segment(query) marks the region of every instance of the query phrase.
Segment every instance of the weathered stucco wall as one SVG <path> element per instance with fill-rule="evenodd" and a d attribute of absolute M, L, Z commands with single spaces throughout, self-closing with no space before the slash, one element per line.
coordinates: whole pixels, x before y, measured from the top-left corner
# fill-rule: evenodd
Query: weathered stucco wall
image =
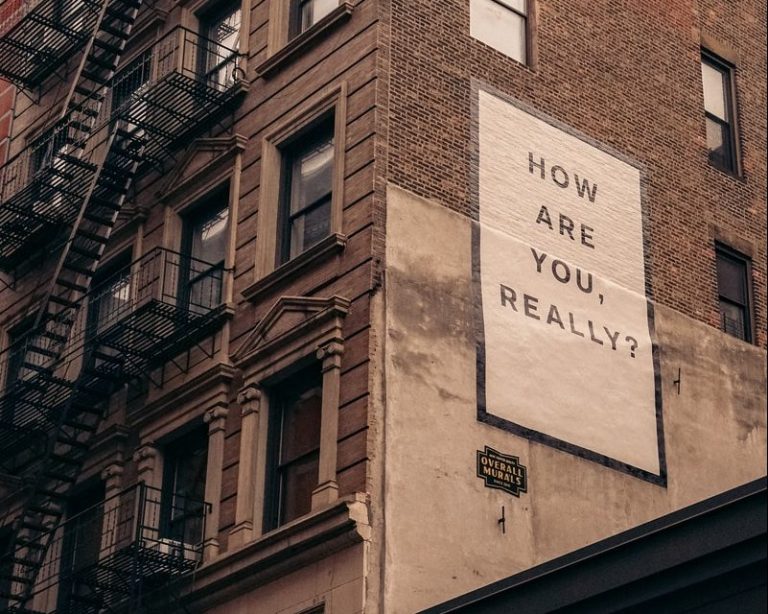
<path fill-rule="evenodd" d="M 655 312 L 656 336 L 659 345 L 667 485 L 661 486 L 477 421 L 472 284 L 471 221 L 436 202 L 430 202 L 390 185 L 388 191 L 387 236 L 385 374 L 386 398 L 384 480 L 386 546 L 381 610 L 392 614 L 413 612 L 463 593 L 766 474 L 766 352 L 657 304 Z M 502 491 L 489 489 L 476 474 L 476 452 L 487 446 L 518 458 L 528 471 L 528 491 L 516 498 Z M 497 524 L 503 505 L 506 517 L 506 534 Z M 620 441 L 624 435 L 619 428 L 614 436 Z M 509 395 L 516 394 L 511 377 Z"/>

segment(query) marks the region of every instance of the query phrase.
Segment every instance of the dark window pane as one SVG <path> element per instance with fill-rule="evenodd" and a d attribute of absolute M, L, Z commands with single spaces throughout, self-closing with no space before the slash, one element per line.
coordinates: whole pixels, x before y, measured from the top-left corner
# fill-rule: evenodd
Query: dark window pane
<path fill-rule="evenodd" d="M 331 229 L 330 224 L 334 162 L 333 123 L 327 122 L 312 131 L 299 137 L 293 145 L 286 149 L 283 168 L 287 176 L 283 182 L 285 192 L 282 198 L 283 213 L 282 218 L 280 254 L 281 260 L 285 261 L 298 255 L 327 236 Z"/>
<path fill-rule="evenodd" d="M 103 530 L 104 510 L 103 504 L 105 495 L 104 484 L 99 483 L 73 497 L 68 507 L 68 523 L 61 542 L 60 579 L 58 599 L 58 607 L 63 612 L 77 611 L 77 597 L 87 595 L 93 592 L 78 579 L 76 574 L 98 562 L 101 548 Z"/>
<path fill-rule="evenodd" d="M 269 530 L 310 511 L 312 493 L 318 484 L 319 458 L 322 398 L 322 375 L 318 365 L 313 365 L 288 378 L 275 387 L 271 394 L 270 415 L 269 473 L 267 477 L 267 493 L 265 509 L 265 527 Z"/>
<path fill-rule="evenodd" d="M 727 124 L 721 124 L 707 117 L 706 121 L 707 144 L 709 151 L 709 158 L 712 163 L 727 170 L 732 170 L 733 164 L 730 142 L 731 142 L 730 131 Z"/>
<path fill-rule="evenodd" d="M 165 448 L 165 465 L 163 491 L 164 528 L 162 536 L 193 545 L 202 539 L 202 504 L 204 500 L 208 449 L 208 438 L 206 429 L 200 428 L 180 438 Z"/>
<path fill-rule="evenodd" d="M 112 91 L 112 108 L 113 112 L 121 108 L 128 113 L 131 119 L 130 126 L 136 128 L 135 124 L 145 119 L 146 109 L 146 101 L 131 100 L 131 98 L 140 94 L 144 85 L 150 80 L 152 56 L 151 49 L 143 53 L 133 61 L 115 77 L 115 81 Z"/>
<path fill-rule="evenodd" d="M 192 236 L 191 257 L 209 263 L 217 263 L 224 260 L 226 248 L 228 209 L 225 207 L 202 218 L 193 225 Z"/>
<path fill-rule="evenodd" d="M 320 440 L 320 422 L 322 399 L 322 387 L 314 387 L 304 392 L 297 398 L 288 400 L 283 409 L 283 432 L 281 456 L 281 463 L 287 463 L 300 457 L 318 448 Z"/>
<path fill-rule="evenodd" d="M 710 162 L 724 170 L 731 172 L 736 171 L 736 156 L 733 126 L 734 107 L 731 90 L 731 67 L 706 53 L 702 53 L 701 70 L 706 123 L 706 136 Z"/>
<path fill-rule="evenodd" d="M 746 326 L 745 309 L 741 306 L 722 300 L 720 302 L 721 326 L 722 330 L 731 335 L 743 340 L 746 339 Z"/>
<path fill-rule="evenodd" d="M 95 305 L 95 325 L 94 333 L 99 333 L 116 322 L 126 314 L 130 304 L 130 271 L 127 270 L 117 275 L 98 291 L 94 297 Z"/>
<path fill-rule="evenodd" d="M 331 201 L 329 197 L 328 200 L 312 209 L 307 213 L 300 215 L 293 220 L 291 226 L 291 250 L 290 257 L 293 258 L 320 241 L 330 233 L 330 213 Z"/>
<path fill-rule="evenodd" d="M 281 507 L 281 514 L 280 523 L 284 524 L 311 511 L 311 501 L 312 491 L 317 487 L 319 466 L 318 464 L 319 454 L 316 452 L 284 468 L 282 475 L 283 481 L 281 488 L 283 495 Z"/>
<path fill-rule="evenodd" d="M 190 257 L 182 259 L 182 278 L 184 286 L 181 291 L 182 297 L 192 312 L 203 312 L 220 304 L 223 275 L 223 264 L 225 259 L 228 239 L 228 190 L 223 190 L 215 193 L 203 207 L 202 211 L 189 219 L 185 225 L 185 237 L 182 243 L 185 255 Z"/>
<path fill-rule="evenodd" d="M 734 336 L 747 341 L 751 341 L 751 328 L 749 298 L 749 260 L 740 256 L 724 247 L 718 247 L 716 254 L 717 262 L 717 277 L 721 326 L 722 330 Z"/>
<path fill-rule="evenodd" d="M 207 40 L 203 46 L 207 46 L 205 71 L 208 85 L 220 89 L 224 89 L 235 83 L 234 72 L 237 65 L 235 55 L 238 51 L 240 43 L 241 15 L 241 8 L 239 3 L 228 7 L 223 11 L 211 15 L 206 21 L 204 30 Z"/>
<path fill-rule="evenodd" d="M 333 159 L 334 150 L 332 137 L 306 151 L 297 154 L 292 167 L 291 204 L 290 213 L 295 214 L 331 193 L 332 183 Z"/>
<path fill-rule="evenodd" d="M 723 297 L 731 301 L 742 305 L 746 304 L 746 277 L 745 264 L 724 254 L 719 254 L 717 261 L 717 270 L 719 294 Z"/>

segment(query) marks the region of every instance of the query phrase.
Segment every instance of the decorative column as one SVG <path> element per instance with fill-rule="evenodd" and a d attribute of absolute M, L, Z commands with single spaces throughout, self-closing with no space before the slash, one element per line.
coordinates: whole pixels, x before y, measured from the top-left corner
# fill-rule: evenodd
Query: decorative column
<path fill-rule="evenodd" d="M 335 340 L 319 348 L 316 353 L 317 357 L 322 363 L 323 384 L 322 397 L 318 485 L 312 495 L 312 509 L 324 506 L 338 499 L 338 486 L 336 480 L 338 421 L 341 362 L 343 351 L 343 343 Z"/>
<path fill-rule="evenodd" d="M 122 479 L 124 472 L 123 462 L 119 460 L 107 465 L 101 472 L 100 477 L 105 487 L 105 499 L 102 519 L 101 552 L 102 557 L 110 554 L 114 551 L 118 537 L 117 531 L 120 524 L 119 512 L 121 500 L 118 496 L 122 487 Z"/>
<path fill-rule="evenodd" d="M 228 408 L 224 406 L 217 406 L 205 412 L 204 421 L 208 426 L 208 433 L 209 439 L 205 491 L 205 500 L 211 503 L 212 507 L 206 518 L 203 546 L 203 558 L 206 562 L 218 555 L 220 548 L 218 537 L 224 455 L 226 420 L 228 413 Z"/>
<path fill-rule="evenodd" d="M 235 523 L 229 537 L 229 548 L 234 549 L 248 542 L 253 538 L 254 530 L 254 490 L 257 447 L 258 426 L 262 392 L 255 384 L 248 384 L 239 393 L 237 399 L 241 407 L 241 423 L 240 446 Z"/>
<path fill-rule="evenodd" d="M 159 454 L 157 446 L 153 443 L 147 443 L 138 448 L 133 455 L 133 459 L 137 466 L 138 481 L 143 482 L 149 487 L 160 489 L 162 485 L 162 476 L 160 471 L 158 471 L 157 462 Z"/>
<path fill-rule="evenodd" d="M 144 496 L 138 496 L 142 493 L 141 489 L 136 491 L 134 516 L 134 520 L 137 524 L 134 530 L 140 533 L 139 538 L 143 539 L 147 536 L 157 539 L 160 526 L 160 515 L 162 476 L 158 463 L 159 451 L 154 443 L 147 443 L 138 448 L 133 455 L 133 459 L 137 466 L 137 482 L 143 482 L 148 489 L 144 491 Z M 143 526 L 138 526 L 139 521 L 143 522 Z"/>

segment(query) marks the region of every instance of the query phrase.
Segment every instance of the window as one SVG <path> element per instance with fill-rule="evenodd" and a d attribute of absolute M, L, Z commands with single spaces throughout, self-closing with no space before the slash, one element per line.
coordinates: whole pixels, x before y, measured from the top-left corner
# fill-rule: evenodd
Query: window
<path fill-rule="evenodd" d="M 528 29 L 529 13 L 528 0 L 470 0 L 470 35 L 475 38 L 523 64 L 528 64 Z"/>
<path fill-rule="evenodd" d="M 23 320 L 8 333 L 8 345 L 3 357 L 5 364 L 5 379 L 4 384 L 6 390 L 19 380 L 35 373 L 34 371 L 23 367 L 27 346 L 26 340 L 31 332 L 34 321 L 34 317 Z M 16 411 L 22 412 L 25 406 L 23 403 L 18 406 L 13 396 L 6 396 L 0 407 L 0 422 L 10 425 L 24 420 Z"/>
<path fill-rule="evenodd" d="M 228 210 L 229 194 L 228 187 L 217 191 L 196 208 L 184 221 L 182 241 L 182 257 L 179 296 L 192 313 L 205 312 L 221 303 L 223 274 L 228 238 Z"/>
<path fill-rule="evenodd" d="M 128 64 L 115 78 L 112 90 L 112 100 L 111 109 L 113 115 L 119 111 L 121 117 L 127 118 L 124 129 L 138 137 L 141 133 L 141 125 L 147 118 L 147 101 L 140 99 L 140 95 L 150 81 L 152 66 L 152 50 L 148 49 L 142 53 Z"/>
<path fill-rule="evenodd" d="M 237 66 L 236 60 L 240 45 L 241 7 L 239 2 L 234 4 L 229 4 L 220 9 L 201 16 L 201 32 L 205 39 L 201 46 L 206 50 L 202 56 L 204 64 L 202 71 L 206 77 L 209 86 L 222 90 L 231 87 L 235 82 L 235 70 Z"/>
<path fill-rule="evenodd" d="M 750 342 L 752 341 L 750 294 L 750 260 L 734 251 L 722 245 L 717 245 L 716 251 L 720 322 L 723 331 L 740 339 Z"/>
<path fill-rule="evenodd" d="M 268 531 L 310 512 L 312 505 L 312 493 L 318 485 L 321 413 L 322 405 L 322 376 L 318 365 L 301 371 L 272 388 L 270 398 L 269 436 L 264 528 Z"/>
<path fill-rule="evenodd" d="M 307 30 L 339 6 L 339 0 L 293 0 L 292 5 L 291 26 L 290 30 L 291 38 Z"/>
<path fill-rule="evenodd" d="M 88 311 L 88 336 L 92 337 L 101 333 L 125 316 L 130 307 L 131 291 L 130 255 L 126 254 L 114 260 L 110 266 L 99 270 L 93 281 L 94 290 L 90 299 Z"/>
<path fill-rule="evenodd" d="M 325 89 L 309 99 L 294 113 L 288 114 L 274 130 L 264 136 L 261 167 L 260 202 L 258 213 L 259 240 L 256 245 L 255 282 L 243 291 L 250 297 L 265 285 L 305 269 L 303 265 L 330 257 L 344 248 L 347 239 L 342 233 L 345 163 L 343 145 L 346 141 L 347 103 L 347 83 L 343 82 Z"/>
<path fill-rule="evenodd" d="M 736 147 L 734 125 L 735 108 L 733 103 L 732 82 L 733 69 L 730 65 L 706 52 L 702 52 L 701 64 L 704 100 L 707 145 L 709 152 L 709 159 L 712 164 L 726 171 L 735 173 L 737 169 L 736 158 Z"/>
<path fill-rule="evenodd" d="M 331 231 L 331 210 L 334 163 L 333 121 L 326 120 L 310 131 L 303 133 L 283 149 L 281 209 L 279 222 L 280 232 L 278 243 L 278 262 L 283 263 L 297 256 L 329 235 Z"/>
<path fill-rule="evenodd" d="M 206 427 L 200 427 L 164 446 L 163 484 L 161 506 L 162 523 L 160 529 L 161 537 L 194 546 L 202 541 L 203 535 L 204 503 L 208 450 L 208 433 Z"/>
<path fill-rule="evenodd" d="M 48 131 L 32 144 L 30 171 L 30 181 L 37 179 L 34 189 L 34 197 L 33 211 L 49 218 L 56 217 L 65 213 L 65 207 L 67 203 L 64 197 L 68 174 L 67 155 L 77 156 L 79 151 L 68 144 L 68 129 L 60 127 Z"/>
<path fill-rule="evenodd" d="M 42 5 L 39 10 L 42 14 L 43 20 L 39 26 L 29 31 L 34 38 L 30 42 L 30 48 L 38 49 L 49 54 L 60 54 L 63 48 L 62 42 L 73 37 L 69 33 L 65 39 L 60 33 L 63 29 L 79 35 L 83 33 L 88 9 L 88 5 L 80 0 L 58 0 Z"/>
<path fill-rule="evenodd" d="M 85 605 L 80 600 L 85 598 L 93 599 L 93 590 L 86 583 L 78 579 L 78 574 L 98 562 L 102 543 L 103 531 L 105 488 L 103 482 L 98 482 L 76 494 L 72 497 L 67 510 L 68 521 L 62 537 L 59 573 L 58 610 L 64 612 L 75 612 Z"/>
<path fill-rule="evenodd" d="M 109 265 L 98 270 L 93 281 L 93 290 L 89 297 L 86 325 L 86 340 L 89 344 L 96 344 L 100 335 L 105 333 L 129 313 L 131 306 L 131 283 L 130 254 L 127 253 L 115 259 Z M 120 351 L 96 345 L 92 345 L 91 349 L 98 350 L 99 354 L 98 358 L 89 355 L 86 367 L 104 370 L 109 370 L 121 366 Z"/>

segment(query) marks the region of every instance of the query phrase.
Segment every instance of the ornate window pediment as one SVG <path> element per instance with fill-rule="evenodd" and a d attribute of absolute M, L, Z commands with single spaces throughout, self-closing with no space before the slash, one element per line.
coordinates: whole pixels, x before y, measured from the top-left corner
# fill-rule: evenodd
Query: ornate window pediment
<path fill-rule="evenodd" d="M 232 356 L 232 362 L 247 371 L 247 366 L 259 361 L 268 355 L 281 355 L 303 353 L 301 349 L 311 345 L 311 352 L 318 346 L 340 337 L 343 319 L 349 311 L 350 301 L 337 295 L 327 298 L 283 296 L 279 299 L 253 329 L 239 349 Z"/>
<path fill-rule="evenodd" d="M 167 176 L 166 180 L 159 193 L 161 200 L 171 200 L 180 193 L 195 193 L 208 187 L 211 182 L 210 177 L 219 182 L 221 177 L 232 172 L 236 156 L 244 151 L 248 138 L 238 134 L 232 136 L 197 139 L 192 143 L 178 162 Z"/>

